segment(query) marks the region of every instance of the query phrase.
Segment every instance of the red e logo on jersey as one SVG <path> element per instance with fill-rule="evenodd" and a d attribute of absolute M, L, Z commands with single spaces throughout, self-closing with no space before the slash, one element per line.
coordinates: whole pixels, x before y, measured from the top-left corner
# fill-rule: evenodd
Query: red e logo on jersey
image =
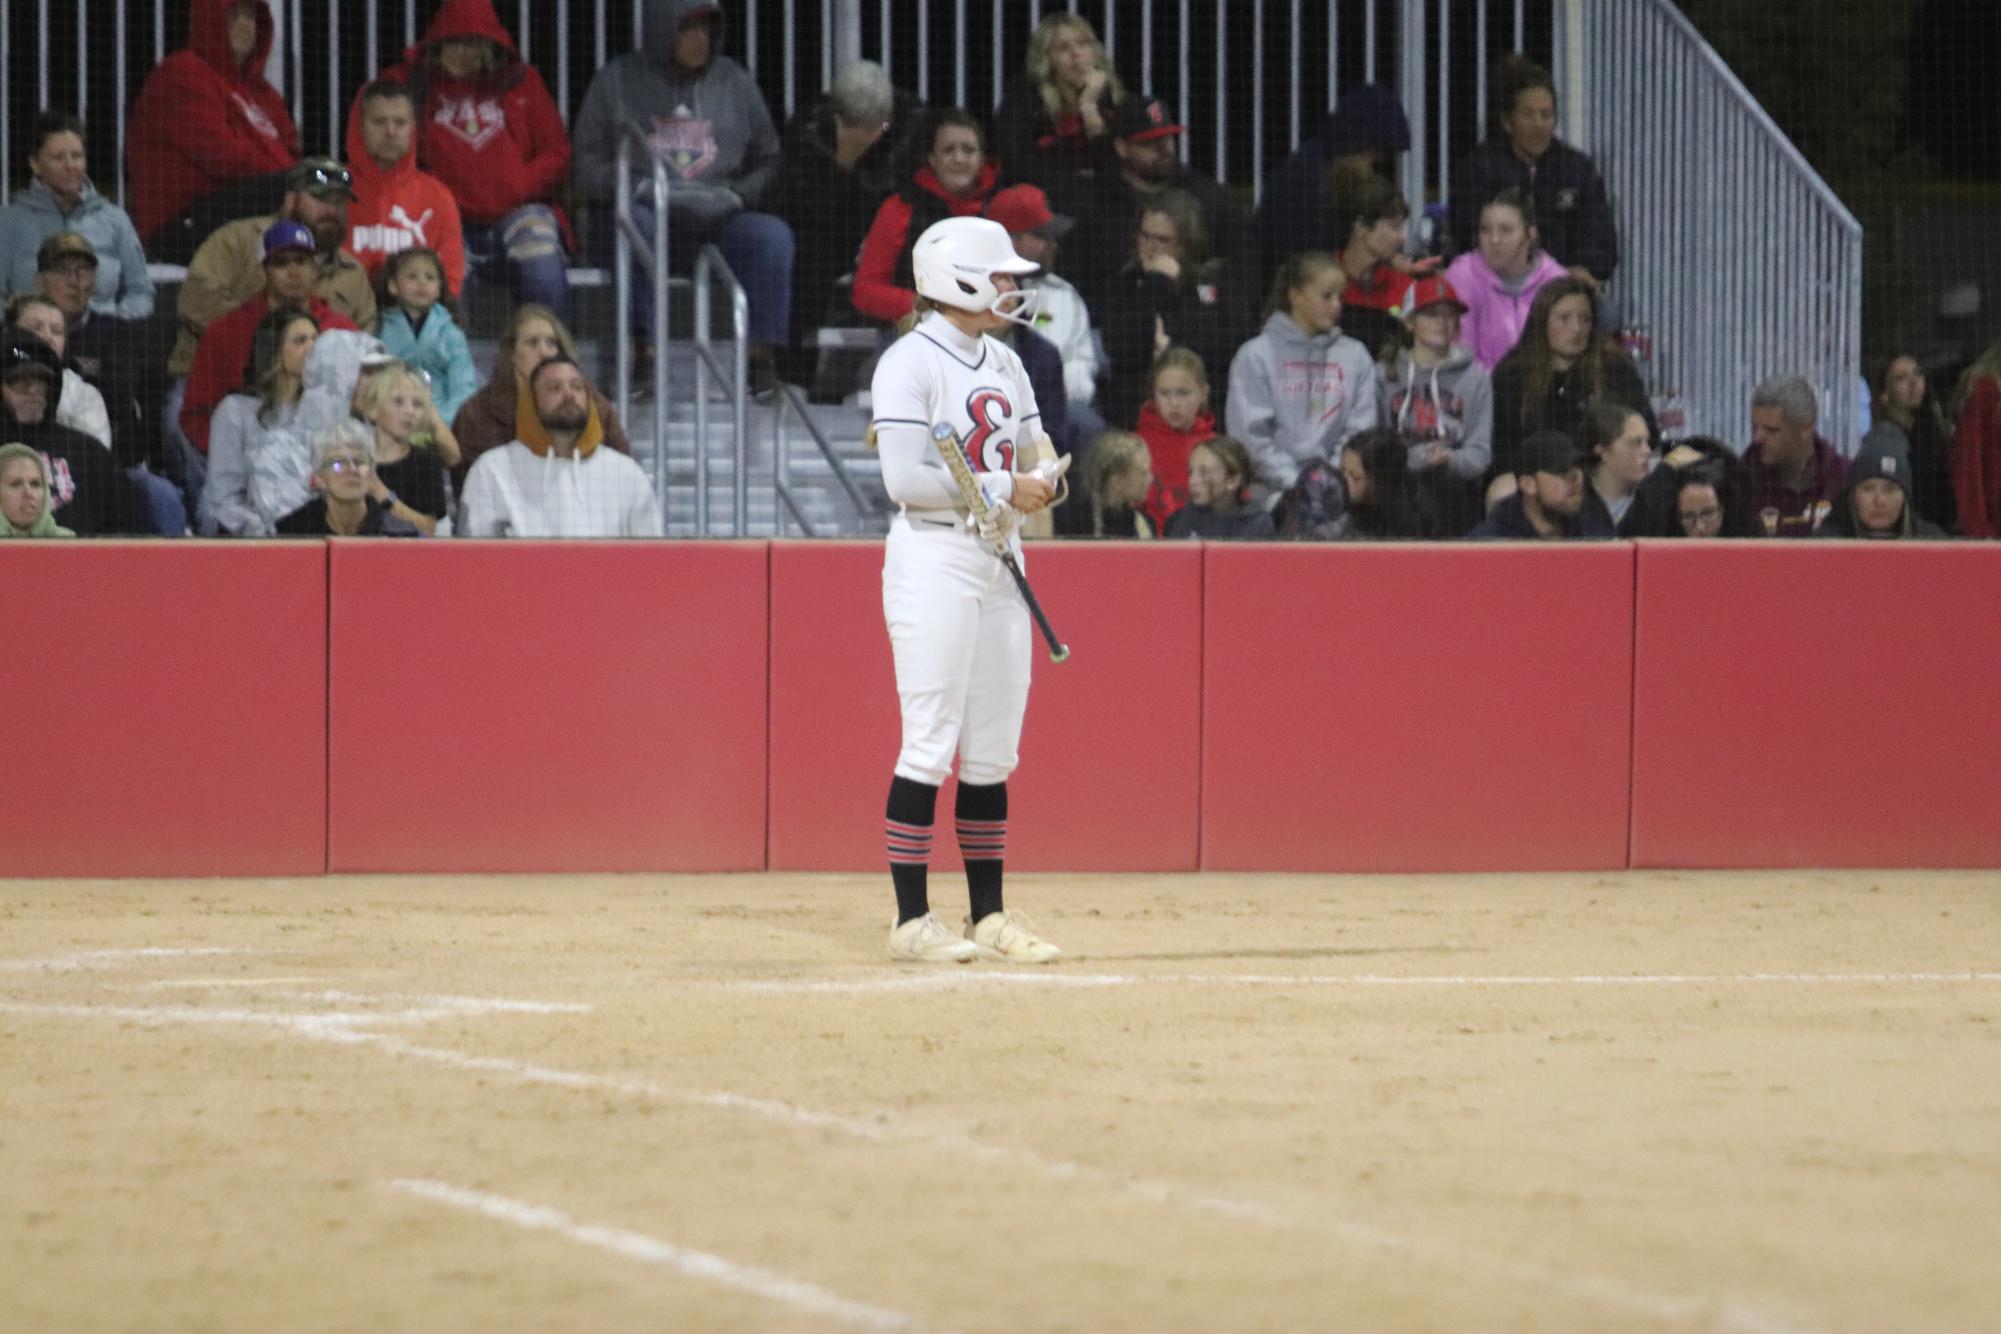
<path fill-rule="evenodd" d="M 988 445 L 991 437 L 1004 428 L 1012 412 L 1011 404 L 1003 393 L 996 389 L 984 388 L 974 391 L 967 400 L 966 411 L 974 424 L 962 447 L 974 472 L 1011 472 L 1015 454 L 1014 444 L 1007 441 L 993 442 L 991 461 L 988 456 Z"/>

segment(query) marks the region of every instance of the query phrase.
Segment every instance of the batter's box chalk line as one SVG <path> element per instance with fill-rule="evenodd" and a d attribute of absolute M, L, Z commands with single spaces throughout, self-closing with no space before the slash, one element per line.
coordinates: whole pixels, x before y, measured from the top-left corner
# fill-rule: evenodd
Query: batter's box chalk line
<path fill-rule="evenodd" d="M 984 987 L 1017 987 L 1077 990 L 1148 986 L 1407 988 L 1717 987 L 1791 985 L 1913 985 L 1988 984 L 2001 982 L 2001 971 L 1804 973 L 1507 975 L 1400 976 L 1396 975 L 1122 974 L 1040 971 L 1030 972 L 965 966 L 916 974 L 898 972 L 843 979 L 808 978 L 709 982 L 695 984 L 706 988 L 756 994 L 812 994 L 924 992 Z"/>

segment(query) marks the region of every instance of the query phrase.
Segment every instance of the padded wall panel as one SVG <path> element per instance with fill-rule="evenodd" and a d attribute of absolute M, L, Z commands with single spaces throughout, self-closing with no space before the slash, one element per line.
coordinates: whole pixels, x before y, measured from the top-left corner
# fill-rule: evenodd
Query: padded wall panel
<path fill-rule="evenodd" d="M 764 865 L 765 721 L 768 544 L 678 542 L 332 543 L 330 859 L 334 871 L 711 871 L 760 869 Z"/>

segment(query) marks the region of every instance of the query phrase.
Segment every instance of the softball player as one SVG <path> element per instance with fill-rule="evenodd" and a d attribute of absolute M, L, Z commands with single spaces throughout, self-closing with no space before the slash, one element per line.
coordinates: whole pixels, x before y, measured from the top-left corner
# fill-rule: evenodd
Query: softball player
<path fill-rule="evenodd" d="M 886 843 L 899 912 L 888 938 L 892 958 L 959 963 L 978 957 L 1042 964 L 1060 956 L 1057 947 L 1035 936 L 1002 907 L 1002 879 L 1007 812 L 1006 779 L 1014 768 L 1030 679 L 1031 633 L 1027 609 L 994 549 L 1006 542 L 1021 559 L 1014 524 L 1052 501 L 1063 467 L 1043 441 L 1035 399 L 1017 354 L 988 335 L 1009 320 L 1027 324 L 1034 297 L 1017 289 L 1016 277 L 1039 267 L 1018 257 L 1004 228 L 989 219 L 968 217 L 942 220 L 922 233 L 912 253 L 920 321 L 885 352 L 872 379 L 873 424 L 887 494 L 901 506 L 887 540 L 882 592 L 901 704 L 902 742 L 887 803 Z M 971 906 L 962 934 L 951 930 L 928 910 L 927 875 L 937 793 L 957 754 L 960 767 L 955 826 L 966 868 Z M 975 525 L 931 437 L 937 423 L 951 424 L 991 509 L 986 522 Z"/>

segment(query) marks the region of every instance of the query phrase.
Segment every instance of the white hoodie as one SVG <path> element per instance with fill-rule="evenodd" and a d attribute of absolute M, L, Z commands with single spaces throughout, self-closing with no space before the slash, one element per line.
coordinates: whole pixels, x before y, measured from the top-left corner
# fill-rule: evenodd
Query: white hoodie
<path fill-rule="evenodd" d="M 634 538 L 663 536 L 662 517 L 647 477 L 634 460 L 604 445 L 562 459 L 552 450 L 540 455 L 518 439 L 481 455 L 473 466 L 466 482 L 464 535 L 472 537 L 559 538 Z"/>

